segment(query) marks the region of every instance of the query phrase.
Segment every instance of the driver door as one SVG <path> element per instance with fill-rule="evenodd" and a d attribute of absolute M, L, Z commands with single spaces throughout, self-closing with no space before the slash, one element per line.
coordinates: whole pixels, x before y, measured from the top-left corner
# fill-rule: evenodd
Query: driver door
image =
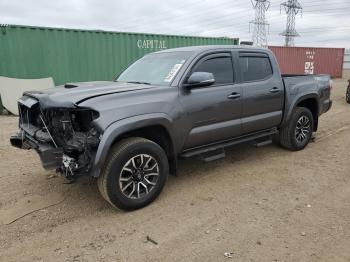
<path fill-rule="evenodd" d="M 235 75 L 231 51 L 222 53 L 210 54 L 200 59 L 193 67 L 189 75 L 195 72 L 208 72 L 213 74 L 216 82 L 211 86 L 192 88 L 183 87 L 184 89 L 180 99 L 186 115 L 186 121 L 189 128 L 189 134 L 185 143 L 185 149 L 187 149 L 239 136 L 242 134 L 242 125 L 241 121 L 242 111 L 242 90 L 240 85 L 235 85 Z"/>

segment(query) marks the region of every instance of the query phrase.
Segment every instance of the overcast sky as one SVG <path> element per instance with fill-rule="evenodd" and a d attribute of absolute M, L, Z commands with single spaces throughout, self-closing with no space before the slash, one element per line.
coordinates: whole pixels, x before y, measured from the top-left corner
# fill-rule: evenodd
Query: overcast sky
<path fill-rule="evenodd" d="M 0 24 L 14 24 L 89 29 L 96 29 L 118 31 L 189 35 L 238 37 L 242 40 L 252 40 L 249 31 L 249 21 L 254 20 L 254 12 L 249 0 L 147 0 L 141 1 L 121 0 L 0 0 Z M 298 15 L 296 19 L 296 30 L 302 35 L 295 40 L 297 46 L 312 46 L 343 47 L 350 48 L 350 0 L 299 0 L 303 8 L 302 16 Z M 270 45 L 283 45 L 284 39 L 279 34 L 284 30 L 286 22 L 286 16 L 282 11 L 280 15 L 280 3 L 285 0 L 271 0 L 271 6 L 265 15 L 270 25 L 270 33 L 268 37 Z"/>

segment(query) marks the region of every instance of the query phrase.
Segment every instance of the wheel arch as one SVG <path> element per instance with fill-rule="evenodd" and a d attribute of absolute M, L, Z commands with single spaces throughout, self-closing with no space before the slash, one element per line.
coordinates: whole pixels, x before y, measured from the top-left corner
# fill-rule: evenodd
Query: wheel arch
<path fill-rule="evenodd" d="M 114 123 L 107 128 L 104 133 L 101 140 L 96 153 L 93 167 L 91 173 L 94 178 L 99 176 L 111 148 L 114 144 L 125 138 L 132 137 L 140 137 L 151 140 L 161 146 L 167 155 L 171 174 L 176 174 L 177 170 L 177 163 L 176 150 L 174 144 L 174 136 L 171 131 L 172 121 L 166 114 L 149 114 L 145 115 L 141 115 L 121 120 Z"/>
<path fill-rule="evenodd" d="M 320 109 L 320 107 L 319 98 L 317 94 L 310 94 L 308 95 L 302 96 L 295 100 L 294 104 L 290 107 L 285 124 L 286 123 L 291 119 L 293 112 L 296 107 L 303 107 L 308 108 L 311 112 L 312 113 L 314 122 L 313 129 L 314 133 L 318 128 L 318 120 Z"/>

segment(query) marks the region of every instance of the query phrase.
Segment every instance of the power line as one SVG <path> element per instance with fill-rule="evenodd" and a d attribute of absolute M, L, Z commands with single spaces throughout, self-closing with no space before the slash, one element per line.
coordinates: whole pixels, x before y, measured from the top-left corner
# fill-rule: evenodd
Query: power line
<path fill-rule="evenodd" d="M 328 32 L 326 31 L 341 30 L 350 30 L 350 26 L 332 26 L 330 27 L 313 27 L 303 28 L 302 31 L 298 31 L 301 33 L 317 31 L 323 31 Z M 278 31 L 269 31 L 273 33 L 278 33 Z"/>
<path fill-rule="evenodd" d="M 202 26 L 202 27 L 207 25 L 210 29 L 206 31 L 217 31 L 216 29 L 212 30 L 212 26 L 216 26 L 220 27 L 227 22 L 234 21 L 240 21 L 245 20 L 244 18 L 248 17 L 247 13 L 251 10 L 248 9 L 243 11 L 241 7 L 238 11 L 234 12 L 233 10 L 230 10 L 230 14 L 225 14 L 213 19 L 212 18 L 202 21 L 194 22 L 198 25 Z M 183 17 L 185 21 L 187 18 L 192 20 L 195 18 L 205 18 L 205 14 L 209 13 L 207 9 L 203 12 L 196 12 L 190 15 L 186 12 L 179 15 L 174 16 L 177 20 Z M 146 21 L 142 22 L 145 19 L 141 19 L 144 17 L 140 17 L 136 20 L 142 21 L 140 23 L 134 24 L 127 21 L 127 27 L 123 26 L 123 30 L 136 29 L 140 27 L 140 24 L 145 24 Z M 238 22 L 232 22 L 232 25 L 223 25 L 228 28 L 231 27 L 238 30 L 245 26 L 249 21 L 237 23 Z M 165 12 L 158 15 L 152 17 L 152 19 L 167 21 L 172 20 L 171 18 L 169 19 L 169 14 Z M 227 10 L 227 3 L 226 2 L 217 4 L 209 9 L 212 12 L 216 10 L 223 9 Z M 186 26 L 188 27 L 175 29 L 178 31 L 186 34 L 189 33 L 196 32 L 195 29 L 191 29 L 191 26 Z M 195 1 L 180 7 L 186 7 L 186 10 L 189 10 L 193 7 L 197 6 L 197 3 L 202 5 L 202 1 Z M 308 14 L 313 16 L 330 15 L 333 14 Z M 274 15 L 276 16 L 268 16 L 274 20 L 275 20 L 281 16 Z M 314 1 L 302 1 L 308 3 L 317 3 Z M 168 16 L 166 19 L 161 19 L 158 17 L 163 17 L 164 15 Z M 118 25 L 120 26 L 124 24 L 123 23 Z M 314 10 L 310 10 L 311 13 Z"/>
<path fill-rule="evenodd" d="M 215 1 L 215 3 L 207 0 L 192 0 L 183 4 L 179 1 L 170 6 L 164 6 L 159 12 L 149 17 L 146 13 L 140 12 L 139 17 L 138 15 L 126 17 L 126 19 L 119 18 L 120 23 L 116 23 L 117 27 L 123 30 L 126 28 L 133 28 L 140 32 L 147 28 L 155 32 L 159 33 L 159 27 L 155 28 L 144 26 L 155 21 L 159 23 L 163 23 L 163 29 L 166 33 L 171 30 L 183 34 L 204 35 L 208 32 L 218 32 L 218 35 L 235 36 L 241 35 L 243 37 L 247 37 L 246 32 L 243 32 L 249 22 L 252 11 L 247 0 L 245 3 L 228 0 Z M 345 6 L 344 1 L 336 0 L 332 0 L 330 8 L 326 9 L 322 9 L 325 5 L 320 4 L 320 1 L 302 0 L 304 12 L 308 17 L 317 18 L 321 22 L 321 17 L 328 16 L 322 20 L 326 20 L 341 14 L 346 11 L 349 6 Z M 281 15 L 276 13 L 277 4 L 274 0 L 269 9 L 269 14 L 272 8 L 273 14 L 265 17 L 271 22 L 271 26 L 276 30 L 281 27 Z M 312 34 L 316 34 L 321 31 L 333 30 L 333 27 L 313 29 L 307 26 L 313 26 L 305 24 L 303 30 L 299 33 Z M 179 20 L 184 26 L 173 26 L 173 21 L 179 24 Z M 340 30 L 339 28 L 335 27 L 334 30 Z M 271 31 L 275 34 L 277 31 Z M 257 3 L 257 0 L 252 1 Z M 341 29 L 343 31 L 347 30 Z"/>
<path fill-rule="evenodd" d="M 229 15 L 223 15 L 215 19 L 209 19 L 206 21 L 196 23 L 196 25 L 202 26 L 203 27 L 207 27 L 207 31 L 218 31 L 218 29 L 223 28 L 231 28 L 230 31 L 232 31 L 232 29 L 237 29 L 234 31 L 238 31 L 243 30 L 246 25 L 247 25 L 248 21 L 241 22 L 239 23 L 232 21 L 232 16 L 231 14 Z M 197 32 L 197 30 L 195 31 L 190 26 L 184 27 L 182 27 L 175 31 L 178 31 L 184 33 Z M 320 14 L 322 13 L 314 14 L 308 14 L 308 16 L 326 16 L 324 15 L 330 16 L 341 15 L 341 13 L 337 12 L 338 13 L 334 13 Z M 280 18 L 280 15 L 269 15 L 269 20 L 275 20 Z M 245 17 L 246 19 L 247 15 L 239 16 L 234 16 L 235 20 L 239 20 L 242 21 Z M 232 22 L 228 24 L 227 22 Z"/>

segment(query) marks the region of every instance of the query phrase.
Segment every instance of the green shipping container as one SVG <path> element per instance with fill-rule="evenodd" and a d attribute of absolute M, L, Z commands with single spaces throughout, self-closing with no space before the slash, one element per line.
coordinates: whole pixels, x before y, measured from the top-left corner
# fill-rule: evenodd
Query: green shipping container
<path fill-rule="evenodd" d="M 7 77 L 29 79 L 53 77 L 55 84 L 59 85 L 68 82 L 100 80 L 112 80 L 123 70 L 134 61 L 147 53 L 169 48 L 199 45 L 237 45 L 239 41 L 237 38 L 222 38 L 166 35 L 102 31 L 36 27 L 11 25 L 0 26 L 0 75 Z"/>
<path fill-rule="evenodd" d="M 74 81 L 107 80 L 111 80 L 131 63 L 147 53 L 163 49 L 185 46 L 202 45 L 238 45 L 238 39 L 230 38 L 197 37 L 131 33 L 82 30 L 21 26 L 0 26 L 0 75 L 17 78 L 34 78 L 53 77 L 56 85 Z"/>

